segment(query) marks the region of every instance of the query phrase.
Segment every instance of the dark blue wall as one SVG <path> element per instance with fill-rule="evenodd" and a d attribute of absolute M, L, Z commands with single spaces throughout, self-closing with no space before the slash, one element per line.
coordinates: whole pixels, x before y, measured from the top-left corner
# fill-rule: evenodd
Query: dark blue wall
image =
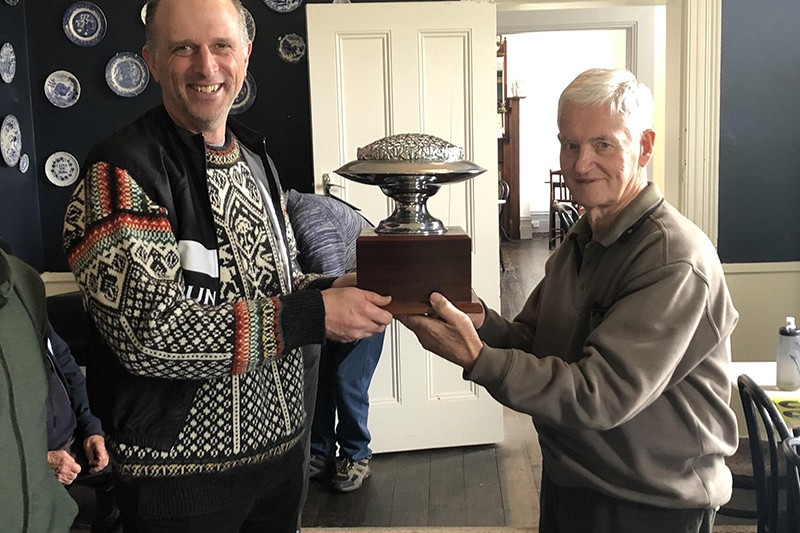
<path fill-rule="evenodd" d="M 9 242 L 16 253 L 34 265 L 42 265 L 42 253 L 39 205 L 37 200 L 38 186 L 42 183 L 37 177 L 35 166 L 37 155 L 31 109 L 28 64 L 29 57 L 26 34 L 25 11 L 21 2 L 16 6 L 11 6 L 4 2 L 0 2 L 0 47 L 5 41 L 12 44 L 16 57 L 16 74 L 11 83 L 0 82 L 0 122 L 7 114 L 13 114 L 19 122 L 22 136 L 22 153 L 28 155 L 30 162 L 28 170 L 24 174 L 19 170 L 19 166 L 7 167 L 0 157 L 0 236 Z"/>
<path fill-rule="evenodd" d="M 160 90 L 152 80 L 146 91 L 137 97 L 125 98 L 114 94 L 105 83 L 105 64 L 115 53 L 125 51 L 140 53 L 144 38 L 144 28 L 139 14 L 145 1 L 93 0 L 105 13 L 108 25 L 106 37 L 94 47 L 80 47 L 68 40 L 62 28 L 62 16 L 74 0 L 22 0 L 14 7 L 0 1 L 0 42 L 11 41 L 17 53 L 17 75 L 13 84 L 0 83 L 0 117 L 13 112 L 20 121 L 24 137 L 23 147 L 32 161 L 26 175 L 0 164 L 0 234 L 9 240 L 20 256 L 40 270 L 68 271 L 61 244 L 62 223 L 66 204 L 73 187 L 58 187 L 49 182 L 44 173 L 44 162 L 55 151 L 66 150 L 82 162 L 93 144 L 160 102 Z M 305 36 L 305 6 L 289 13 L 279 13 L 272 10 L 261 0 L 242 0 L 256 21 L 257 31 L 249 69 L 256 80 L 257 98 L 252 107 L 237 118 L 265 134 L 270 152 L 277 164 L 285 186 L 308 192 L 313 189 L 307 61 L 286 64 L 278 55 L 276 47 L 280 34 L 295 33 Z M 46 77 L 55 70 L 69 70 L 81 82 L 81 97 L 75 105 L 66 109 L 56 108 L 46 99 L 43 88 Z"/>
<path fill-rule="evenodd" d="M 800 2 L 796 0 L 724 0 L 722 4 L 722 32 L 719 215 L 718 247 L 721 260 L 728 263 L 800 261 L 800 28 Z"/>

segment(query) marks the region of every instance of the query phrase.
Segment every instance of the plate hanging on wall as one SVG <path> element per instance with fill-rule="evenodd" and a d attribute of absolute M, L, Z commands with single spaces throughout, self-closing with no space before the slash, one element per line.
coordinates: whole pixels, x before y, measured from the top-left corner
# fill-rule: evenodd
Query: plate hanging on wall
<path fill-rule="evenodd" d="M 15 166 L 20 160 L 22 149 L 22 138 L 19 123 L 15 115 L 9 114 L 4 117 L 0 129 L 0 151 L 3 161 L 10 167 Z"/>
<path fill-rule="evenodd" d="M 121 52 L 114 55 L 107 63 L 105 71 L 105 78 L 108 85 L 111 90 L 118 95 L 125 97 L 132 97 L 141 94 L 146 87 L 149 81 L 149 72 L 146 63 L 138 54 L 130 52 Z"/>
<path fill-rule="evenodd" d="M 256 33 L 256 26 L 255 21 L 251 13 L 247 8 L 243 8 L 245 17 L 245 22 L 247 30 L 249 40 L 254 42 Z"/>
<path fill-rule="evenodd" d="M 66 10 L 63 19 L 63 28 L 65 33 L 69 40 L 78 45 L 86 47 L 93 46 L 99 43 L 105 35 L 107 25 L 105 16 L 103 12 L 98 6 L 91 2 L 80 1 L 73 4 Z"/>
<path fill-rule="evenodd" d="M 14 49 L 10 42 L 5 42 L 0 49 L 0 79 L 6 83 L 11 83 L 15 77 L 16 69 L 16 58 Z"/>
<path fill-rule="evenodd" d="M 277 12 L 284 13 L 293 11 L 299 7 L 304 2 L 301 0 L 264 0 L 264 3 L 271 9 Z"/>
<path fill-rule="evenodd" d="M 242 113 L 250 108 L 254 102 L 256 97 L 257 89 L 255 81 L 251 73 L 248 71 L 241 90 L 235 99 L 230 110 L 230 114 L 235 115 Z"/>
<path fill-rule="evenodd" d="M 19 169 L 21 173 L 26 173 L 29 167 L 29 156 L 26 154 L 22 154 L 19 161 Z"/>
<path fill-rule="evenodd" d="M 9 5 L 13 6 L 17 5 L 18 1 L 19 0 L 5 0 L 5 3 Z"/>
<path fill-rule="evenodd" d="M 45 166 L 45 173 L 50 182 L 57 186 L 64 187 L 72 184 L 77 180 L 79 173 L 80 167 L 76 158 L 68 152 L 64 151 L 59 151 L 50 155 L 46 161 Z"/>
<path fill-rule="evenodd" d="M 80 97 L 81 91 L 80 84 L 75 76 L 71 73 L 65 70 L 58 70 L 50 74 L 45 81 L 44 89 L 47 99 L 55 106 L 61 108 L 66 108 L 75 104 Z"/>
<path fill-rule="evenodd" d="M 306 44 L 303 37 L 294 33 L 290 33 L 280 36 L 278 39 L 277 51 L 280 58 L 289 63 L 297 63 L 305 56 L 306 50 Z"/>

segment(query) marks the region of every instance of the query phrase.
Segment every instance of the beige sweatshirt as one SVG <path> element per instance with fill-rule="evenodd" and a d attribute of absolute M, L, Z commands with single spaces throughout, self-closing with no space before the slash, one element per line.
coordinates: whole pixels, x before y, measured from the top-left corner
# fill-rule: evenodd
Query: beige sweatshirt
<path fill-rule="evenodd" d="M 621 214 L 608 236 L 594 241 L 587 221 L 581 218 L 563 244 L 547 261 L 545 278 L 533 291 L 520 314 L 511 322 L 490 311 L 479 333 L 485 344 L 472 370 L 464 376 L 484 386 L 497 400 L 514 409 L 531 415 L 538 431 L 546 472 L 557 485 L 588 488 L 625 500 L 669 508 L 702 508 L 723 505 L 731 496 L 731 475 L 723 459 L 734 452 L 738 442 L 735 416 L 729 407 L 730 387 L 727 370 L 730 359 L 729 338 L 738 320 L 714 246 L 700 229 L 665 202 L 657 187 L 651 183 Z"/>

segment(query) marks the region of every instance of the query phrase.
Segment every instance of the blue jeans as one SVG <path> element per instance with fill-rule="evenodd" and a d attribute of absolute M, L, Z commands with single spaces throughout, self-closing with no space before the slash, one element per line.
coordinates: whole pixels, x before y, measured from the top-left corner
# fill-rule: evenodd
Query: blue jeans
<path fill-rule="evenodd" d="M 311 454 L 327 458 L 335 458 L 337 443 L 339 448 L 339 456 L 349 457 L 355 461 L 371 457 L 372 453 L 369 447 L 371 437 L 368 427 L 369 398 L 368 390 L 382 350 L 384 333 L 379 333 L 355 343 L 344 344 L 329 342 L 323 345 L 319 366 L 319 377 L 314 417 L 312 425 L 311 442 Z"/>

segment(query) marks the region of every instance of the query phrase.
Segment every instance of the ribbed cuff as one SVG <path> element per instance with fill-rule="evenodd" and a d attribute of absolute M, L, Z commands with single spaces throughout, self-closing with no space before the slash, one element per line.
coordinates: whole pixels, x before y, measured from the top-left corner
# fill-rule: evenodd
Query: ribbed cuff
<path fill-rule="evenodd" d="M 284 347 L 284 352 L 309 344 L 322 344 L 325 339 L 325 316 L 323 299 L 320 290 L 314 289 L 305 289 L 280 297 L 282 305 L 280 324 Z"/>
<path fill-rule="evenodd" d="M 474 382 L 490 390 L 495 390 L 502 385 L 510 370 L 513 358 L 508 350 L 499 349 L 484 345 L 479 354 L 472 367 L 469 371 L 464 370 L 462 373 L 463 378 Z"/>

